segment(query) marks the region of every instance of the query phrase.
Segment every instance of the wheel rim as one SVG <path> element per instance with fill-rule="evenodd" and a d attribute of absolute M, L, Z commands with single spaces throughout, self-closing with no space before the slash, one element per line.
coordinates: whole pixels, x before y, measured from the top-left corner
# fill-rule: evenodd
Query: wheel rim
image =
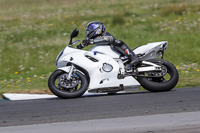
<path fill-rule="evenodd" d="M 158 62 L 152 62 L 158 65 L 163 65 L 167 68 L 167 72 L 164 76 L 160 77 L 151 78 L 147 78 L 148 80 L 154 82 L 163 83 L 168 82 L 172 79 L 173 75 L 171 68 L 168 66 L 164 64 L 166 63 Z"/>
<path fill-rule="evenodd" d="M 58 75 L 56 79 L 55 80 L 55 85 L 56 89 L 60 90 L 60 91 L 72 93 L 79 91 L 82 86 L 82 83 L 81 78 L 79 78 L 78 74 L 73 73 L 70 79 L 68 81 L 67 77 L 68 75 L 67 73 L 63 73 L 59 75 Z"/>

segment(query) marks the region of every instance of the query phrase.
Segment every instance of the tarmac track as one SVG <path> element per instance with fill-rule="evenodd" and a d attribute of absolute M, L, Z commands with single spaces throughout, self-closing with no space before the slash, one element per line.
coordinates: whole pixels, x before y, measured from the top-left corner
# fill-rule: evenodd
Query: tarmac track
<path fill-rule="evenodd" d="M 61 99 L 57 98 L 49 99 L 31 100 L 23 101 L 0 101 L 0 127 L 17 126 L 22 126 L 26 125 L 50 123 L 61 122 L 70 122 L 91 121 L 96 121 L 104 119 L 109 119 L 134 118 L 138 116 L 143 116 L 158 115 L 163 115 L 171 113 L 175 113 L 196 112 L 200 111 L 200 87 L 196 87 L 192 88 L 187 88 L 175 89 L 171 91 L 167 92 L 158 93 L 142 92 L 130 94 L 105 95 L 103 96 L 93 96 L 81 98 L 73 99 Z"/>

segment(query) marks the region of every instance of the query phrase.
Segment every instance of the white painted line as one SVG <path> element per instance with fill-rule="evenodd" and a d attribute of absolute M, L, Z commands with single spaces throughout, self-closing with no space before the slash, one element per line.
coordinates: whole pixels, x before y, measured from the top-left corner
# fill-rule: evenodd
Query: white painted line
<path fill-rule="evenodd" d="M 28 100 L 35 99 L 50 98 L 56 98 L 56 96 L 55 95 L 43 94 L 24 94 L 10 93 L 6 93 L 2 95 L 4 96 L 3 97 L 6 99 L 11 100 Z"/>
<path fill-rule="evenodd" d="M 3 96 L 4 98 L 12 101 L 17 100 L 27 100 L 40 99 L 53 98 L 57 98 L 57 96 L 48 94 L 26 94 L 10 93 L 4 93 Z M 86 91 L 83 96 L 83 97 L 86 96 L 93 96 L 104 95 L 108 93 L 89 93 Z"/>
<path fill-rule="evenodd" d="M 11 93 L 4 93 L 3 96 L 5 99 L 12 100 L 12 101 L 17 100 L 27 100 L 40 99 L 53 98 L 57 98 L 57 96 L 48 94 L 27 94 Z M 89 93 L 87 90 L 82 97 L 93 96 L 107 95 L 107 93 Z M 123 91 L 119 92 L 117 92 L 122 94 L 125 93 L 131 93 L 131 91 Z M 136 92 L 134 91 L 132 91 L 132 92 Z"/>

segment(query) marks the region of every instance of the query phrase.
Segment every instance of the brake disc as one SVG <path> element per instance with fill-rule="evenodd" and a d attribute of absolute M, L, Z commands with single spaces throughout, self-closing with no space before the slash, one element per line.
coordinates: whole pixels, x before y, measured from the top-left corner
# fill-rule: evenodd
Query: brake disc
<path fill-rule="evenodd" d="M 79 82 L 78 77 L 73 75 L 71 77 L 69 80 L 67 78 L 68 74 L 63 74 L 59 76 L 59 83 L 61 87 L 69 89 L 69 88 L 73 88 L 77 86 Z"/>

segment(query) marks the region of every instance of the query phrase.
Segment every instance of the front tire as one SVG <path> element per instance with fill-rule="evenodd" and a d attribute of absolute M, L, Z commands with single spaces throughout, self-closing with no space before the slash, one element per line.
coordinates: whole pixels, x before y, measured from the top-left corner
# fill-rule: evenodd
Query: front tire
<path fill-rule="evenodd" d="M 147 90 L 151 92 L 161 92 L 168 91 L 174 88 L 178 82 L 179 78 L 179 75 L 177 70 L 175 66 L 171 63 L 165 60 L 161 59 L 152 59 L 147 61 L 160 65 L 159 64 L 163 65 L 167 68 L 167 72 L 168 78 L 162 77 L 146 78 L 148 77 L 138 77 L 138 80 L 142 86 L 143 87 Z"/>
<path fill-rule="evenodd" d="M 88 83 L 86 78 L 82 73 L 78 72 L 78 71 L 74 73 L 75 77 L 72 77 L 76 80 L 75 81 L 71 81 L 71 84 L 70 81 L 65 80 L 66 84 L 65 82 L 66 88 L 64 85 L 64 87 L 60 85 L 59 81 L 58 81 L 60 77 L 66 74 L 67 76 L 67 73 L 61 70 L 57 70 L 53 72 L 49 78 L 48 83 L 49 88 L 51 92 L 60 98 L 66 99 L 69 98 L 75 98 L 79 97 L 83 95 L 87 89 Z M 73 82 L 77 82 L 76 84 L 78 85 L 71 87 L 73 88 L 67 87 L 67 85 L 69 86 L 73 84 Z"/>

